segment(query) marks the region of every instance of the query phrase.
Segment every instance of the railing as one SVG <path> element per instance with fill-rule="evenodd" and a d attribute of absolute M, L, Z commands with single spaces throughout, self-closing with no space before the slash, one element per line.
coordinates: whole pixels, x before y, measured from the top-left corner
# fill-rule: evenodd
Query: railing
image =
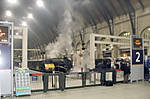
<path fill-rule="evenodd" d="M 103 86 L 106 81 L 109 80 L 113 81 L 114 83 L 118 82 L 123 81 L 123 72 L 121 71 L 113 71 L 107 70 L 109 71 L 101 72 L 81 72 L 65 73 L 52 73 L 34 74 L 30 74 L 30 83 L 31 91 L 34 92 L 41 92 L 54 91 L 59 90 L 63 91 L 67 89 L 79 88 L 95 86 Z M 14 86 L 15 86 L 15 79 L 14 81 Z M 15 87 L 14 87 L 14 91 L 15 91 Z"/>
<path fill-rule="evenodd" d="M 30 81 L 31 91 L 34 92 L 40 92 L 44 91 L 43 92 L 59 90 L 63 91 L 63 90 L 67 89 L 80 88 L 94 86 L 101 86 L 105 84 L 103 83 L 107 80 L 111 80 L 115 83 L 114 77 L 113 77 L 115 73 L 113 75 L 113 71 L 112 74 L 111 79 L 108 79 L 111 77 L 106 77 L 109 76 L 105 73 L 107 72 L 98 72 L 100 73 L 96 72 L 75 72 L 71 73 L 51 73 L 35 74 L 30 74 Z M 108 72 L 110 72 L 109 70 Z M 15 92 L 15 89 L 14 90 Z"/>

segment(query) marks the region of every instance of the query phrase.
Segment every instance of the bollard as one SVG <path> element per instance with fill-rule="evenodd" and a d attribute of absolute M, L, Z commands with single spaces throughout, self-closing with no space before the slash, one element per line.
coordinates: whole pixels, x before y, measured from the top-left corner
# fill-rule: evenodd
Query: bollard
<path fill-rule="evenodd" d="M 116 84 L 116 71 L 114 70 L 112 75 L 113 83 Z"/>
<path fill-rule="evenodd" d="M 104 72 L 101 72 L 101 83 L 104 87 L 105 84 L 106 78 L 106 72 L 102 71 Z"/>
<path fill-rule="evenodd" d="M 86 73 L 84 71 L 82 74 L 82 87 L 85 87 L 86 85 Z"/>
<path fill-rule="evenodd" d="M 54 79 L 54 88 L 57 88 L 57 76 L 55 74 Z"/>
<path fill-rule="evenodd" d="M 62 91 L 64 91 L 65 87 L 65 77 L 64 73 L 60 73 L 59 76 L 59 89 Z"/>
<path fill-rule="evenodd" d="M 43 90 L 45 94 L 48 90 L 48 74 L 43 74 L 43 88 L 45 90 Z"/>
<path fill-rule="evenodd" d="M 89 73 L 89 82 L 92 83 L 92 75 L 93 74 Z"/>
<path fill-rule="evenodd" d="M 96 73 L 94 73 L 94 84 L 96 84 Z"/>
<path fill-rule="evenodd" d="M 53 73 L 51 77 L 52 77 L 52 87 L 56 86 L 54 84 L 53 76 L 54 78 Z"/>

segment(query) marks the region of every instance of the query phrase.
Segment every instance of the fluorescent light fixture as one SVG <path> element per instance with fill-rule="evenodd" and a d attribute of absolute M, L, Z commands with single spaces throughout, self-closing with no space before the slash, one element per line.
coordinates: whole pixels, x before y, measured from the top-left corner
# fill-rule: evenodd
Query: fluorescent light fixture
<path fill-rule="evenodd" d="M 27 17 L 30 19 L 33 19 L 33 14 L 31 13 L 29 13 Z"/>
<path fill-rule="evenodd" d="M 41 0 L 37 0 L 36 4 L 40 7 L 44 7 L 44 2 Z"/>
<path fill-rule="evenodd" d="M 27 22 L 26 21 L 22 21 L 22 26 L 27 26 Z"/>
<path fill-rule="evenodd" d="M 5 14 L 6 14 L 7 17 L 11 17 L 12 16 L 12 12 L 9 10 L 7 10 Z"/>
<path fill-rule="evenodd" d="M 12 4 L 15 4 L 19 1 L 17 0 L 8 0 L 8 2 Z"/>

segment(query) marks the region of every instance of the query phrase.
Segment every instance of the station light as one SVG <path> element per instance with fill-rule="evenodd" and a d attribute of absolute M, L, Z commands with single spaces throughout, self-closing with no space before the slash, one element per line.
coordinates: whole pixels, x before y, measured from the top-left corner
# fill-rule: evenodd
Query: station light
<path fill-rule="evenodd" d="M 5 14 L 6 14 L 7 17 L 11 17 L 12 16 L 12 12 L 9 10 L 7 10 Z"/>
<path fill-rule="evenodd" d="M 43 7 L 44 7 L 44 2 L 41 0 L 37 0 L 36 4 L 38 5 L 36 6 Z"/>
<path fill-rule="evenodd" d="M 19 35 L 18 31 L 17 33 L 16 31 L 16 35 Z"/>
<path fill-rule="evenodd" d="M 26 21 L 22 21 L 22 26 L 27 26 L 27 22 Z"/>
<path fill-rule="evenodd" d="M 28 18 L 29 19 L 33 19 L 33 14 L 32 13 L 28 13 L 27 19 Z"/>
<path fill-rule="evenodd" d="M 19 1 L 17 0 L 8 0 L 8 2 L 12 4 L 15 4 Z"/>
<path fill-rule="evenodd" d="M 147 29 L 150 31 L 150 28 Z"/>

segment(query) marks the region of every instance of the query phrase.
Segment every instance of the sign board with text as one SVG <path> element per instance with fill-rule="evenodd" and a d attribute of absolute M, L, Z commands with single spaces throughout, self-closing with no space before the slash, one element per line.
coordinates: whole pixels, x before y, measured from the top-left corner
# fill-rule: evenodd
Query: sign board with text
<path fill-rule="evenodd" d="M 138 65 L 145 64 L 142 62 L 144 62 L 143 58 L 144 59 L 143 55 L 144 57 L 143 53 L 144 55 L 143 50 L 132 50 L 132 65 Z"/>
<path fill-rule="evenodd" d="M 16 68 L 15 77 L 16 91 L 16 96 L 26 95 L 30 95 L 31 93 L 30 84 L 30 80 L 29 69 L 25 68 L 26 69 L 22 68 L 18 68 L 17 70 Z"/>
<path fill-rule="evenodd" d="M 131 51 L 130 49 L 131 55 L 131 81 L 138 80 L 143 80 L 144 78 L 144 49 L 143 38 L 140 38 L 135 36 L 131 36 Z"/>

